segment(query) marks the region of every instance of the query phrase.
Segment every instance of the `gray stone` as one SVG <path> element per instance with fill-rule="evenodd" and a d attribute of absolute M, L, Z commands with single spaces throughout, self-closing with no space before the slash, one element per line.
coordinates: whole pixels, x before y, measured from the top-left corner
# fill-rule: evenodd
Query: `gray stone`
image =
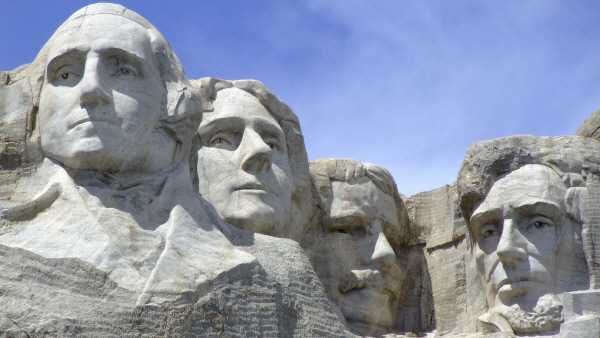
<path fill-rule="evenodd" d="M 296 242 L 242 231 L 221 220 L 215 209 L 200 196 L 189 172 L 191 145 L 202 115 L 201 96 L 186 79 L 179 61 L 160 33 L 142 17 L 119 5 L 95 4 L 76 12 L 57 30 L 31 65 L 3 74 L 0 86 L 2 130 L 0 248 L 0 333 L 9 336 L 300 336 L 347 336 L 305 254 Z"/>
<path fill-rule="evenodd" d="M 597 140 L 600 139 L 600 109 L 587 118 L 578 129 L 574 135 L 593 138 Z"/>
<path fill-rule="evenodd" d="M 395 257 L 400 248 L 400 244 L 405 240 L 408 226 L 406 211 L 397 190 L 395 182 L 387 170 L 375 165 L 347 159 L 321 159 L 310 162 L 310 170 L 321 204 L 322 215 L 313 226 L 309 239 L 303 242 L 305 248 L 311 257 L 317 273 L 323 282 L 328 296 L 340 309 L 352 331 L 362 335 L 380 335 L 391 331 L 395 326 L 400 292 L 406 278 L 406 265 Z"/>
<path fill-rule="evenodd" d="M 564 322 L 561 326 L 560 331 L 560 337 L 575 337 L 588 338 L 597 337 L 600 330 L 600 290 L 586 290 L 584 291 L 566 292 L 563 296 L 563 306 Z"/>
<path fill-rule="evenodd" d="M 539 137 L 523 135 L 475 143 L 469 147 L 458 178 L 461 209 L 467 220 L 475 247 L 473 251 L 478 271 L 482 277 L 487 301 L 488 312 L 479 317 L 483 331 L 513 331 L 518 334 L 557 335 L 564 319 L 562 295 L 567 292 L 597 288 L 597 254 L 596 249 L 598 226 L 595 214 L 598 203 L 597 184 L 600 159 L 599 141 L 578 137 Z"/>
<path fill-rule="evenodd" d="M 407 197 L 399 194 L 390 172 L 378 166 L 349 159 L 318 159 L 309 164 L 298 116 L 261 82 L 254 80 L 227 81 L 209 77 L 188 82 L 181 64 L 162 35 L 142 17 L 117 4 L 95 4 L 76 12 L 57 30 L 32 63 L 0 74 L 0 337 L 17 336 L 186 336 L 349 337 L 357 334 L 390 337 L 599 337 L 600 329 L 600 111 L 590 116 L 573 137 L 541 137 L 522 135 L 474 143 L 468 150 L 456 183 Z"/>
<path fill-rule="evenodd" d="M 226 221 L 242 229 L 264 234 L 300 240 L 313 213 L 313 205 L 308 174 L 308 160 L 298 118 L 286 104 L 280 100 L 261 82 L 254 80 L 229 81 L 212 78 L 204 78 L 192 82 L 200 91 L 204 100 L 204 118 L 198 129 L 198 136 L 195 140 L 192 161 L 192 172 L 196 174 L 200 193 L 212 204 Z"/>

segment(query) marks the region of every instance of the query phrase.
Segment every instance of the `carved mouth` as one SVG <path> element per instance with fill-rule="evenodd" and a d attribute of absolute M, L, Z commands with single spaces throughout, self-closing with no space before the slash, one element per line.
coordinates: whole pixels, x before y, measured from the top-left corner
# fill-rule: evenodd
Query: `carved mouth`
<path fill-rule="evenodd" d="M 257 183 L 246 183 L 234 189 L 234 191 L 259 191 L 264 192 L 265 190 L 262 185 L 263 184 Z"/>
<path fill-rule="evenodd" d="M 397 287 L 398 281 L 388 274 L 375 270 L 352 270 L 352 272 L 345 275 L 340 281 L 338 285 L 338 290 L 342 293 L 348 293 L 357 290 L 371 289 L 380 293 L 390 295 L 396 295 L 399 291 Z"/>
<path fill-rule="evenodd" d="M 88 117 L 81 119 L 74 122 L 68 125 L 69 130 L 74 128 L 79 125 L 89 122 L 102 122 L 117 126 L 118 126 L 115 121 L 110 119 L 96 118 L 93 119 L 89 117 Z"/>
<path fill-rule="evenodd" d="M 499 290 L 506 285 L 517 284 L 517 283 L 526 282 L 536 282 L 529 276 L 521 276 L 523 277 L 507 278 L 499 282 L 497 288 Z"/>

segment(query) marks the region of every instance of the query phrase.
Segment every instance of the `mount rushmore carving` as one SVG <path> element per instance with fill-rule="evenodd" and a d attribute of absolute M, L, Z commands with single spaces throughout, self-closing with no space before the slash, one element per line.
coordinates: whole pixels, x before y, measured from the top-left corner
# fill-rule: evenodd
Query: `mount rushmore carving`
<path fill-rule="evenodd" d="M 255 80 L 187 79 L 179 60 L 163 36 L 147 20 L 118 4 L 94 4 L 77 11 L 58 28 L 32 63 L 0 74 L 0 336 L 257 336 L 278 337 L 421 336 L 524 336 L 597 337 L 600 330 L 600 142 L 596 140 L 598 124 L 594 114 L 574 136 L 542 137 L 523 135 L 478 142 L 469 147 L 455 184 L 407 197 L 400 194 L 389 171 L 376 165 L 348 159 L 308 159 L 298 116 L 261 82 Z"/>

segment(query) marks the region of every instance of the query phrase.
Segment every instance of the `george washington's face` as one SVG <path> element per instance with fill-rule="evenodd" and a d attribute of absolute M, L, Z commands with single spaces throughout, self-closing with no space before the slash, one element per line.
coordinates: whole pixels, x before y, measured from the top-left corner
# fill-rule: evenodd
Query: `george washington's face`
<path fill-rule="evenodd" d="M 176 147 L 176 142 L 159 127 L 163 99 L 166 99 L 166 90 L 154 60 L 148 31 L 140 25 L 128 19 L 111 15 L 93 15 L 70 23 L 54 36 L 49 47 L 44 83 L 40 96 L 39 115 L 42 149 L 45 155 L 56 160 L 73 169 L 93 169 L 114 172 L 136 171 L 145 172 L 157 172 L 170 164 Z"/>

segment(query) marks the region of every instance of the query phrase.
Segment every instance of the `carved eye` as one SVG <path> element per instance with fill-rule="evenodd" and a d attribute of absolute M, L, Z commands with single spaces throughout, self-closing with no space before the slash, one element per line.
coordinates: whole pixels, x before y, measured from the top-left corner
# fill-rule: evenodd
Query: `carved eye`
<path fill-rule="evenodd" d="M 488 230 L 483 233 L 483 237 L 486 238 L 494 236 L 498 236 L 499 234 L 499 232 L 495 230 Z"/>
<path fill-rule="evenodd" d="M 481 235 L 483 238 L 487 238 L 500 235 L 500 233 L 495 226 L 490 224 L 485 224 L 481 229 Z"/>
<path fill-rule="evenodd" d="M 62 67 L 55 73 L 54 78 L 61 81 L 67 80 L 71 81 L 73 79 L 73 75 L 75 75 L 74 71 L 73 71 L 72 67 L 67 66 L 63 67 Z"/>
<path fill-rule="evenodd" d="M 225 139 L 221 138 L 222 137 L 218 137 L 214 139 L 211 142 L 212 145 L 222 144 L 226 143 Z"/>
<path fill-rule="evenodd" d="M 542 215 L 537 215 L 537 216 L 533 218 L 527 227 L 528 230 L 536 229 L 540 230 L 554 226 L 554 222 L 550 219 L 549 218 Z"/>
<path fill-rule="evenodd" d="M 122 66 L 118 68 L 115 74 L 117 76 L 137 76 L 137 72 L 132 67 L 126 66 Z"/>
<path fill-rule="evenodd" d="M 277 139 L 273 137 L 266 137 L 264 140 L 264 142 L 271 148 L 269 149 L 278 150 L 280 149 L 279 143 Z"/>
<path fill-rule="evenodd" d="M 215 135 L 210 139 L 209 144 L 211 146 L 213 146 L 217 148 L 226 148 L 230 145 L 232 144 L 227 136 L 226 136 L 222 133 L 217 133 L 219 134 Z"/>
<path fill-rule="evenodd" d="M 346 224 L 335 228 L 330 231 L 334 233 L 343 235 L 344 240 L 357 241 L 359 242 L 363 241 L 367 234 L 368 225 L 363 224 L 359 225 L 350 224 Z"/>
<path fill-rule="evenodd" d="M 367 228 L 368 226 L 363 224 L 359 226 L 353 225 L 343 225 L 330 230 L 330 231 L 333 236 L 332 238 L 340 242 L 340 243 L 344 249 L 354 249 L 359 247 L 369 238 L 369 232 Z"/>

